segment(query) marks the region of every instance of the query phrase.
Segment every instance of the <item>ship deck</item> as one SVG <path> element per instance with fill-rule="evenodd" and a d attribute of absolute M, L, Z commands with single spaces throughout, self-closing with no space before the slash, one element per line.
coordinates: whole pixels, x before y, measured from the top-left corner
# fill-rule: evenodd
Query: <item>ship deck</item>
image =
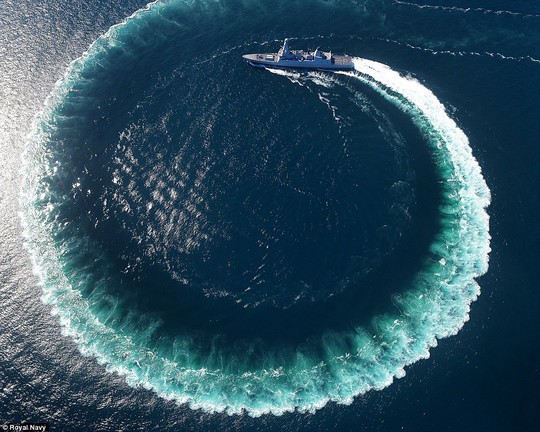
<path fill-rule="evenodd" d="M 354 69 L 353 62 L 351 57 L 344 55 L 332 55 L 328 52 L 328 58 L 332 58 L 333 62 L 325 58 L 322 62 L 315 60 L 311 60 L 305 59 L 300 61 L 283 59 L 276 61 L 279 57 L 277 53 L 260 53 L 258 54 L 249 54 L 243 55 L 243 58 L 252 64 L 257 65 L 277 68 L 292 69 L 344 70 Z M 271 58 L 266 57 L 271 55 Z"/>

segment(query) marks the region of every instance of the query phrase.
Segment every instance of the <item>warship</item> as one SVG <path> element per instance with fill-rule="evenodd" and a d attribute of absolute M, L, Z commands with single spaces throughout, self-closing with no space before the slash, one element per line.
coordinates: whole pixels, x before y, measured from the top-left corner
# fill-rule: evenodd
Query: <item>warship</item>
<path fill-rule="evenodd" d="M 247 54 L 242 56 L 249 64 L 258 67 L 285 69 L 304 70 L 351 70 L 355 68 L 351 57 L 347 55 L 336 55 L 329 52 L 323 52 L 318 48 L 314 51 L 291 50 L 289 46 L 289 39 L 285 39 L 283 45 L 277 53 Z"/>

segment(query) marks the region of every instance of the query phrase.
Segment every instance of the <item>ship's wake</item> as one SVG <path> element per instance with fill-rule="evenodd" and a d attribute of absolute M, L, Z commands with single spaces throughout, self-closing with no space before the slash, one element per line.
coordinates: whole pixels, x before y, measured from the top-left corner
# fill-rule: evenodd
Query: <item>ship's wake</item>
<path fill-rule="evenodd" d="M 332 401 L 347 405 L 357 396 L 371 390 L 381 390 L 405 375 L 405 367 L 429 356 L 429 350 L 437 345 L 437 340 L 457 333 L 468 319 L 470 306 L 480 293 L 476 278 L 487 272 L 490 237 L 487 207 L 490 202 L 490 194 L 466 136 L 433 93 L 416 79 L 401 74 L 379 62 L 355 58 L 355 71 L 332 74 L 313 74 L 309 79 L 319 86 L 330 86 L 346 78 L 360 81 L 406 113 L 421 132 L 435 162 L 442 190 L 439 212 L 441 230 L 434 239 L 419 271 L 401 292 L 393 297 L 394 308 L 387 313 L 374 316 L 368 326 L 358 326 L 348 331 L 328 330 L 316 338 L 286 349 L 266 350 L 257 362 L 246 363 L 246 352 L 258 350 L 258 341 L 235 351 L 233 346 L 225 356 L 217 344 L 215 349 L 202 355 L 194 338 L 185 333 L 155 340 L 155 331 L 161 322 L 153 317 L 133 316 L 123 321 L 114 320 L 114 316 L 122 307 L 122 302 L 112 297 L 107 317 L 96 311 L 94 300 L 85 286 L 92 284 L 107 288 L 108 279 L 89 275 L 92 268 L 74 268 L 75 262 L 66 263 L 71 251 L 90 247 L 75 229 L 71 241 L 58 244 L 55 233 L 69 225 L 69 221 L 55 219 L 53 209 L 66 197 L 58 197 L 43 180 L 57 175 L 63 168 L 49 158 L 48 148 L 51 129 L 60 124 L 55 112 L 84 73 L 85 61 L 104 55 L 114 39 L 121 37 L 121 29 L 116 28 L 92 47 L 86 55 L 71 67 L 63 80 L 58 83 L 42 114 L 29 144 L 24 166 L 24 184 L 22 194 L 23 221 L 28 246 L 44 292 L 43 297 L 61 322 L 65 333 L 74 339 L 83 354 L 93 356 L 110 371 L 123 375 L 129 384 L 151 389 L 163 397 L 209 412 L 246 413 L 254 417 L 268 412 L 277 415 L 293 411 L 312 412 Z M 157 4 L 133 18 L 139 20 L 161 5 Z M 280 71 L 293 80 L 302 80 L 294 74 Z"/>

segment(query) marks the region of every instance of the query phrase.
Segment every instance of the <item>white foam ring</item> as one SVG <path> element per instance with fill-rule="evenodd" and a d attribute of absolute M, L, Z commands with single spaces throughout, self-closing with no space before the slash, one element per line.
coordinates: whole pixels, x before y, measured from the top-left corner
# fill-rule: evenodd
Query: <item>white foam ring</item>
<path fill-rule="evenodd" d="M 24 178 L 21 196 L 23 226 L 28 247 L 43 288 L 43 299 L 58 317 L 66 334 L 73 338 L 83 354 L 93 356 L 110 371 L 123 375 L 129 384 L 151 389 L 163 397 L 209 412 L 246 413 L 256 417 L 268 412 L 277 415 L 293 411 L 312 412 L 332 401 L 349 405 L 357 395 L 384 388 L 405 375 L 405 367 L 429 356 L 429 349 L 437 345 L 437 339 L 456 334 L 468 319 L 470 306 L 480 293 L 475 278 L 487 272 L 490 236 L 486 208 L 490 202 L 490 194 L 466 137 L 433 93 L 413 78 L 403 76 L 383 64 L 363 59 L 355 59 L 356 72 L 342 72 L 366 84 L 408 114 L 424 135 L 436 161 L 444 195 L 440 208 L 441 230 L 431 246 L 430 255 L 410 286 L 392 300 L 397 308 L 391 313 L 374 317 L 370 328 L 358 327 L 352 332 L 327 332 L 317 342 L 324 353 L 324 361 L 312 359 L 303 345 L 285 355 L 269 352 L 260 365 L 245 365 L 240 356 L 233 364 L 223 364 L 219 351 L 201 360 L 187 335 L 179 335 L 170 342 L 172 355 L 164 356 L 153 350 L 152 333 L 159 323 L 144 322 L 137 328 L 116 329 L 93 312 L 91 299 L 85 298 L 76 285 L 83 282 L 70 280 L 62 270 L 60 249 L 52 239 L 55 224 L 37 209 L 49 191 L 42 190 L 41 180 L 50 175 L 53 163 L 47 154 L 48 122 L 84 66 L 85 60 L 107 47 L 103 40 L 117 36 L 111 31 L 93 45 L 83 57 L 72 64 L 62 81 L 58 83 L 36 123 L 24 160 Z M 130 19 L 141 19 L 143 12 Z"/>

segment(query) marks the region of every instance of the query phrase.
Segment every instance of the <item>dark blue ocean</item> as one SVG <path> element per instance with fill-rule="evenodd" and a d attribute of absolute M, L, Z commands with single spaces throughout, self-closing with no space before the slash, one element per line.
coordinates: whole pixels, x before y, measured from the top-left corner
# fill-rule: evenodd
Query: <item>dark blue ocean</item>
<path fill-rule="evenodd" d="M 535 431 L 540 423 L 540 295 L 538 291 L 540 248 L 540 146 L 540 5 L 534 1 L 421 0 L 265 1 L 234 0 L 92 1 L 87 2 L 6 0 L 0 6 L 0 260 L 0 423 L 47 422 L 53 431 L 207 430 L 372 431 Z M 243 53 L 276 52 L 286 36 L 295 49 L 321 49 L 352 56 L 355 69 L 339 73 L 280 71 L 255 68 L 242 61 Z"/>

